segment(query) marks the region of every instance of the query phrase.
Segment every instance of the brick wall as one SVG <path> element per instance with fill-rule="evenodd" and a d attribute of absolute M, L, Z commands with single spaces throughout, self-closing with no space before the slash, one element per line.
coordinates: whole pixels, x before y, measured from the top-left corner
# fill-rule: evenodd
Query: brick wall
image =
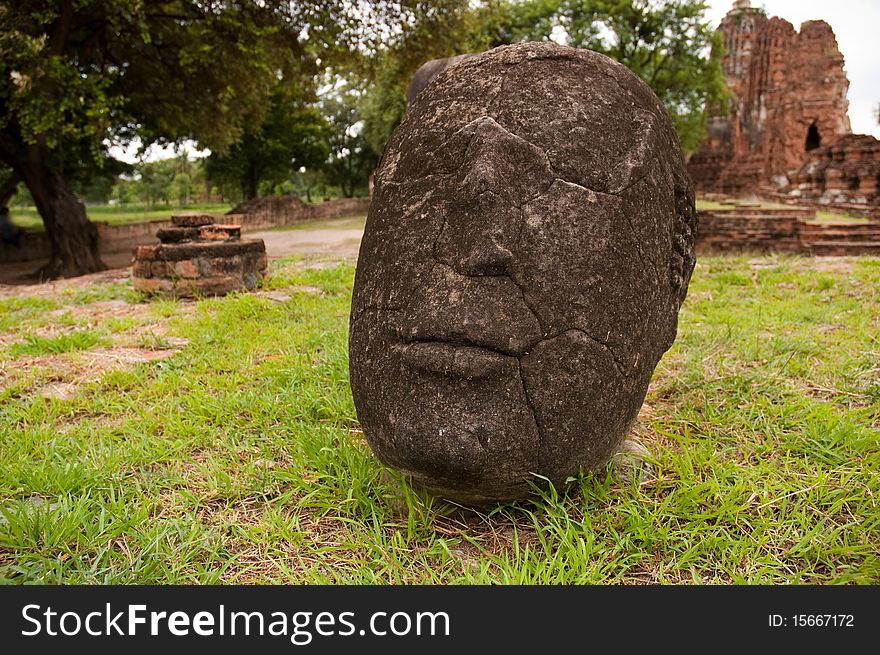
<path fill-rule="evenodd" d="M 800 249 L 799 236 L 801 217 L 799 213 L 787 211 L 778 212 L 768 215 L 766 210 L 756 210 L 740 208 L 698 212 L 697 245 L 701 251 L 733 251 L 746 250 L 796 252 Z"/>
<path fill-rule="evenodd" d="M 242 225 L 242 232 L 250 232 L 309 221 L 341 217 L 365 215 L 369 210 L 370 198 L 348 198 L 316 204 L 306 204 L 294 197 L 261 198 L 256 201 L 268 201 L 261 206 L 252 201 L 254 210 L 244 213 L 250 209 L 245 202 L 226 215 L 217 217 L 218 222 Z M 156 236 L 157 229 L 171 227 L 170 219 L 114 225 L 96 221 L 101 254 L 131 251 L 136 245 L 158 243 Z M 46 260 L 49 256 L 49 244 L 44 232 L 27 231 L 23 233 L 19 247 L 0 243 L 0 263 L 13 263 Z"/>
<path fill-rule="evenodd" d="M 795 209 L 763 209 L 737 207 L 729 209 L 707 210 L 698 212 L 697 247 L 703 253 L 748 251 L 773 252 L 793 252 L 817 255 L 835 255 L 880 254 L 880 222 L 860 223 L 816 224 L 807 221 L 815 218 L 815 211 L 801 208 Z"/>

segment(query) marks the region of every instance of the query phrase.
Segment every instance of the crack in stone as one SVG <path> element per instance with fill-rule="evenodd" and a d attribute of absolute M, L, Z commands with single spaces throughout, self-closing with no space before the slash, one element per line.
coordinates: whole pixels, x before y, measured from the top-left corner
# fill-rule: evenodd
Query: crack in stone
<path fill-rule="evenodd" d="M 636 179 L 631 181 L 625 186 L 615 191 L 606 192 L 606 195 L 620 196 L 621 195 L 636 185 L 640 183 L 650 175 L 650 171 L 645 173 Z"/>
<path fill-rule="evenodd" d="M 475 435 L 477 441 L 484 453 L 488 456 L 490 452 L 486 436 L 479 432 Z M 489 462 L 485 462 L 483 465 L 483 469 L 485 469 Z"/>
<path fill-rule="evenodd" d="M 438 247 L 440 240 L 442 237 L 447 225 L 447 212 L 443 212 L 442 223 L 434 240 L 431 249 L 431 256 L 436 262 L 443 263 L 438 254 Z"/>
<path fill-rule="evenodd" d="M 532 202 L 548 192 L 551 186 L 557 182 L 561 182 L 573 186 L 586 192 L 607 196 L 618 197 L 626 191 L 642 181 L 649 175 L 647 173 L 620 191 L 613 193 L 609 193 L 595 190 L 559 177 L 555 178 L 544 192 L 528 200 L 525 204 Z M 628 212 L 623 211 L 624 218 L 628 225 L 633 236 L 633 240 L 640 259 L 644 265 L 648 265 L 654 270 L 655 278 L 658 282 L 662 279 L 656 263 L 652 258 L 646 256 L 642 248 L 640 240 Z M 521 243 L 518 237 L 517 244 Z"/>
<path fill-rule="evenodd" d="M 520 382 L 521 384 L 525 401 L 531 412 L 534 423 L 539 444 L 539 452 L 541 451 L 544 440 L 543 428 L 541 423 L 538 418 L 538 414 L 531 399 L 526 382 L 526 378 L 523 369 L 521 357 L 517 359 Z"/>
<path fill-rule="evenodd" d="M 529 356 L 536 347 L 543 343 L 560 337 L 570 332 L 579 332 L 598 345 L 610 355 L 621 377 L 630 377 L 626 366 L 622 363 L 608 344 L 594 337 L 586 331 L 580 328 L 567 328 L 556 333 L 544 336 L 528 344 L 522 353 L 513 353 L 497 349 L 487 345 L 477 344 L 472 342 L 450 341 L 443 342 L 456 348 L 476 348 L 494 352 L 500 355 L 517 359 L 521 363 L 522 358 Z M 362 309 L 358 316 L 352 319 L 352 323 L 357 321 L 368 312 L 405 312 L 409 308 L 394 308 L 371 306 Z M 412 339 L 405 343 L 432 343 L 437 339 Z M 509 275 L 470 276 L 465 277 L 484 277 L 489 278 L 504 277 L 512 280 Z M 531 308 L 527 306 L 538 320 L 537 316 Z M 438 265 L 450 267 L 438 261 Z"/>
<path fill-rule="evenodd" d="M 541 192 L 515 206 L 521 207 L 533 201 L 546 193 L 555 181 L 561 181 L 586 191 L 609 196 L 619 196 L 629 190 L 634 186 L 644 180 L 650 173 L 646 173 L 616 190 L 598 190 L 567 179 L 557 170 L 547 151 L 519 134 L 515 133 L 498 122 L 494 116 L 486 115 L 467 124 L 455 132 L 452 136 L 437 147 L 436 152 L 447 146 L 451 140 L 475 123 L 488 118 L 501 130 L 513 138 L 522 142 L 541 153 L 548 168 L 554 177 Z M 432 177 L 447 178 L 457 175 L 469 161 L 466 155 L 457 166 L 448 172 L 438 173 L 426 173 L 420 176 L 404 182 L 397 182 L 390 180 L 381 182 L 382 188 L 386 185 L 402 186 L 409 183 L 419 182 Z M 476 133 L 471 133 L 465 150 L 466 154 Z"/>
<path fill-rule="evenodd" d="M 547 165 L 554 177 L 547 189 L 554 182 L 558 180 L 567 183 L 585 190 L 605 195 L 618 196 L 625 192 L 640 182 L 650 174 L 646 173 L 634 180 L 632 180 L 624 186 L 615 190 L 600 191 L 566 179 L 560 174 L 546 150 L 521 135 L 516 133 L 499 123 L 496 116 L 490 114 L 489 118 L 503 131 L 515 139 L 519 140 L 540 152 L 543 156 Z M 546 192 L 546 188 L 539 196 Z M 472 121 L 469 125 L 477 121 Z"/>
<path fill-rule="evenodd" d="M 542 155 L 547 166 L 554 178 L 560 178 L 559 174 L 555 167 L 546 150 L 522 136 L 512 131 L 497 121 L 497 114 L 490 113 L 484 118 L 489 118 L 493 124 L 516 141 L 520 141 L 530 148 L 538 151 Z M 552 184 L 552 180 L 545 190 L 539 196 L 546 192 Z"/>
<path fill-rule="evenodd" d="M 463 277 L 474 278 L 506 278 L 520 291 L 524 304 L 535 319 L 542 332 L 543 336 L 526 347 L 521 354 L 513 354 L 497 350 L 487 346 L 463 343 L 450 342 L 450 345 L 461 347 L 477 347 L 496 352 L 503 355 L 520 359 L 530 354 L 539 344 L 559 337 L 569 332 L 579 332 L 608 352 L 614 362 L 615 366 L 622 377 L 629 377 L 630 373 L 611 347 L 606 343 L 597 339 L 581 328 L 568 328 L 553 334 L 546 334 L 546 329 L 540 316 L 528 300 L 524 289 L 511 273 L 503 273 L 488 275 L 477 275 L 462 273 L 442 260 L 436 259 L 435 267 L 439 266 L 444 267 Z"/>
<path fill-rule="evenodd" d="M 523 300 L 524 305 L 527 307 L 537 322 L 542 334 L 546 333 L 546 328 L 544 322 L 536 309 L 529 300 L 525 291 L 519 281 L 517 281 L 513 274 L 508 274 L 507 277 L 519 290 Z"/>
<path fill-rule="evenodd" d="M 496 89 L 486 108 L 487 112 L 491 114 L 494 110 L 494 106 L 503 92 L 506 81 L 507 75 L 512 65 L 506 65 Z"/>
<path fill-rule="evenodd" d="M 520 358 L 526 355 L 541 342 L 558 337 L 570 331 L 578 331 L 608 352 L 622 377 L 628 377 L 627 368 L 607 343 L 597 339 L 587 332 L 579 328 L 570 328 L 551 335 L 546 334 L 546 326 L 539 313 L 538 309 L 530 300 L 522 284 L 509 269 L 504 273 L 492 274 L 470 274 L 462 272 L 441 257 L 438 252 L 440 240 L 448 228 L 448 213 L 444 212 L 441 225 L 431 247 L 431 256 L 437 265 L 449 268 L 457 274 L 470 278 L 484 278 L 503 277 L 508 279 L 519 291 L 524 304 L 536 321 L 544 337 L 529 346 L 523 354 L 515 357 Z M 555 176 L 538 193 L 514 205 L 519 214 L 518 232 L 514 242 L 517 246 L 521 244 L 525 221 L 523 213 L 524 207 L 545 195 L 556 182 L 565 183 L 587 192 L 608 196 L 618 197 L 644 180 L 650 173 L 646 173 L 616 191 L 600 191 L 566 179 L 556 169 L 548 153 L 542 148 L 498 123 L 495 116 L 489 115 L 470 122 L 456 132 L 454 136 L 471 126 L 476 122 L 487 118 L 505 133 L 541 153 L 549 170 Z M 656 263 L 644 253 L 630 216 L 623 212 L 633 238 L 636 250 L 642 263 L 650 266 L 659 282 L 660 276 Z M 431 177 L 449 177 L 458 174 L 469 160 L 466 155 L 460 164 L 450 173 L 439 173 L 424 175 L 419 180 Z M 390 311 L 405 311 L 409 309 L 413 297 L 418 288 L 414 286 L 403 308 L 386 308 Z M 484 190 L 475 196 L 474 200 L 488 193 L 502 199 L 502 194 L 492 190 Z M 465 153 L 469 150 L 476 132 L 470 134 Z M 505 77 L 497 89 L 496 98 L 501 93 Z M 441 145 L 446 146 L 452 137 Z M 418 204 L 419 209 L 426 200 Z M 356 319 L 362 315 L 363 309 Z M 388 182 L 397 185 L 401 183 Z"/>
<path fill-rule="evenodd" d="M 545 337 L 530 347 L 529 351 L 533 350 L 539 344 L 562 336 L 570 332 L 579 332 L 608 352 L 614 362 L 619 374 L 625 378 L 629 377 L 626 366 L 619 360 L 614 351 L 608 344 L 595 338 L 591 334 L 580 328 L 568 328 L 553 335 Z"/>
<path fill-rule="evenodd" d="M 527 139 L 521 135 L 514 132 L 500 123 L 498 121 L 495 116 L 488 116 L 500 129 L 515 139 L 521 141 L 542 154 L 550 171 L 554 176 L 555 179 L 562 179 L 545 149 Z M 552 181 L 550 185 L 552 187 Z"/>

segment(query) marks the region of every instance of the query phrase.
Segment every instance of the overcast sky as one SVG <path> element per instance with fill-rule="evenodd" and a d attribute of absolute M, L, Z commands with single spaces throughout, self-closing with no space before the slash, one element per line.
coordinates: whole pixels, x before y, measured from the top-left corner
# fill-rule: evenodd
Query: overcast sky
<path fill-rule="evenodd" d="M 810 20 L 824 20 L 832 27 L 845 60 L 845 68 L 850 84 L 848 96 L 849 100 L 849 111 L 853 133 L 873 134 L 880 139 L 880 128 L 875 114 L 880 96 L 880 0 L 752 0 L 752 6 L 765 9 L 770 16 L 778 16 L 792 23 L 799 30 L 801 23 Z M 733 5 L 733 0 L 709 0 L 708 16 L 716 26 Z"/>

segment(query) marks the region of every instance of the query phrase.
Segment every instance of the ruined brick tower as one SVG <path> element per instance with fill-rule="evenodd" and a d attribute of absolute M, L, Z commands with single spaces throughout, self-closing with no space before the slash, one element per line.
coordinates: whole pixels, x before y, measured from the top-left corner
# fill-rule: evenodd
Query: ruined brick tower
<path fill-rule="evenodd" d="M 759 186 L 771 184 L 783 189 L 804 163 L 808 152 L 833 142 L 850 133 L 847 94 L 849 83 L 844 71 L 844 62 L 831 26 L 820 20 L 803 22 L 799 33 L 789 22 L 777 17 L 767 17 L 762 10 L 752 8 L 749 0 L 738 0 L 719 25 L 726 52 L 723 63 L 725 79 L 732 95 L 729 114 L 710 108 L 707 140 L 689 160 L 688 167 L 697 189 L 735 194 L 754 192 Z"/>

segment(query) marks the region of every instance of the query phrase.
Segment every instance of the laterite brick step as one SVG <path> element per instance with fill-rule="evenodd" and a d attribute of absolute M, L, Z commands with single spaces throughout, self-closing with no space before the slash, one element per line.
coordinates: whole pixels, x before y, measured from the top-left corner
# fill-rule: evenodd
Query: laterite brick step
<path fill-rule="evenodd" d="M 160 243 L 156 245 L 140 245 L 135 247 L 132 275 L 134 289 L 175 297 L 195 297 L 207 295 L 224 295 L 232 291 L 253 289 L 264 276 L 267 266 L 265 243 L 260 239 L 241 239 L 240 225 L 215 224 L 213 217 L 206 215 L 181 215 L 171 217 L 172 227 L 159 229 L 157 233 Z"/>
<path fill-rule="evenodd" d="M 819 241 L 813 242 L 807 245 L 807 252 L 814 255 L 827 256 L 870 255 L 875 255 L 880 256 L 880 240 L 869 242 L 839 241 Z"/>

